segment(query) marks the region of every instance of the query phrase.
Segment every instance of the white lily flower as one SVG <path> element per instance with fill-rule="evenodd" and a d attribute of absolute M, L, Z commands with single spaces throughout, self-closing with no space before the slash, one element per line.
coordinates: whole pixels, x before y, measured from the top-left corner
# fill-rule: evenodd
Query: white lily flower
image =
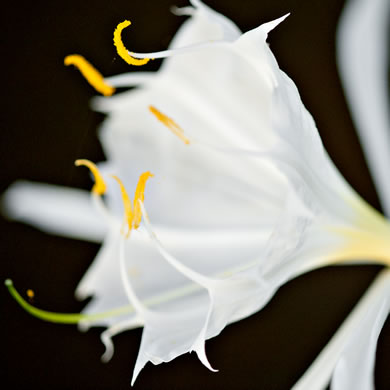
<path fill-rule="evenodd" d="M 251 315 L 263 307 L 282 284 L 306 271 L 329 264 L 358 261 L 390 264 L 390 227 L 386 220 L 364 203 L 339 174 L 324 149 L 312 118 L 304 107 L 294 84 L 280 69 L 266 41 L 268 34 L 284 17 L 242 34 L 234 24 L 196 0 L 192 0 L 192 6 L 181 10 L 191 16 L 175 36 L 170 50 L 159 53 L 130 53 L 135 58 L 169 57 L 157 73 L 138 73 L 118 76 L 104 80 L 112 86 L 139 86 L 139 88 L 108 98 L 98 98 L 94 107 L 108 114 L 100 135 L 108 161 L 98 166 L 104 179 L 100 179 L 98 169 L 94 173 L 97 181 L 109 183 L 104 206 L 98 190 L 92 197 L 101 215 L 100 223 L 86 202 L 87 194 L 69 193 L 37 184 L 19 184 L 8 191 L 6 199 L 10 216 L 33 223 L 47 230 L 75 236 L 74 226 L 82 238 L 99 239 L 104 235 L 103 247 L 76 291 L 80 297 L 93 296 L 83 315 L 72 318 L 85 326 L 102 325 L 109 327 L 101 337 L 107 348 L 104 358 L 109 358 L 113 351 L 111 339 L 117 333 L 139 326 L 144 327 L 140 351 L 134 371 L 133 382 L 145 364 L 167 362 L 186 352 L 195 351 L 203 363 L 211 369 L 205 354 L 205 340 L 218 335 L 226 325 Z M 136 183 L 141 169 L 149 169 L 155 176 L 147 185 L 145 201 L 150 219 L 146 216 L 142 197 L 135 195 L 134 210 L 139 207 L 145 223 L 126 240 L 121 233 L 123 196 L 126 210 L 126 190 Z M 108 179 L 108 173 L 114 173 L 124 181 L 121 190 Z M 40 312 L 35 314 L 53 320 L 64 320 L 68 317 Z M 69 211 L 75 207 L 82 210 L 79 216 Z M 166 127 L 179 137 L 172 136 Z M 67 215 L 58 219 L 59 213 Z"/>

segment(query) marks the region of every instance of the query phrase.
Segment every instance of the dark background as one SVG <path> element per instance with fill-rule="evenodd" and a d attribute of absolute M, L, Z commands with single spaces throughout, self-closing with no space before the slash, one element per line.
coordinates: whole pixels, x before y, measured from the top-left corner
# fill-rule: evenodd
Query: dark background
<path fill-rule="evenodd" d="M 170 5 L 187 5 L 185 0 L 71 1 L 49 1 L 9 2 L 2 6 L 2 85 L 2 101 L 0 156 L 1 162 L 0 191 L 4 191 L 10 183 L 20 178 L 89 189 L 91 184 L 87 176 L 73 166 L 74 159 L 82 157 L 95 161 L 105 159 L 95 134 L 102 117 L 90 111 L 88 103 L 95 92 L 74 69 L 63 67 L 63 57 L 78 52 L 91 60 L 107 77 L 130 69 L 116 54 L 112 42 L 112 31 L 121 20 L 130 19 L 134 25 L 124 36 L 125 45 L 133 51 L 152 51 L 165 49 L 183 19 L 170 14 Z M 136 382 L 135 389 L 289 389 L 313 360 L 363 293 L 381 267 L 370 266 L 327 267 L 304 275 L 282 287 L 265 309 L 249 318 L 227 327 L 220 336 L 207 342 L 206 349 L 210 362 L 220 372 L 211 374 L 192 353 L 158 366 L 147 365 Z M 285 0 L 255 1 L 207 0 L 209 5 L 234 20 L 243 31 L 291 12 L 291 16 L 272 32 L 269 40 L 280 65 L 297 84 L 305 104 L 314 116 L 328 152 L 345 177 L 362 196 L 378 209 L 379 203 L 347 110 L 335 65 L 335 27 L 344 1 L 338 0 Z M 0 286 L 1 344 L 1 388 L 30 389 L 34 383 L 42 389 L 129 389 L 132 371 L 138 351 L 142 330 L 130 331 L 115 337 L 116 350 L 111 363 L 100 363 L 103 346 L 98 338 L 102 329 L 93 329 L 83 334 L 75 326 L 59 325 L 43 322 L 26 314 L 8 294 L 5 288 Z M 21 294 L 31 287 L 35 292 L 34 305 L 45 309 L 62 312 L 79 312 L 84 305 L 73 298 L 74 289 L 98 250 L 98 245 L 48 235 L 22 224 L 1 220 L 0 281 L 10 276 Z M 377 389 L 389 389 L 388 363 L 390 359 L 390 328 L 388 320 L 379 341 L 376 371 Z M 156 69 L 159 61 L 154 61 L 141 69 Z"/>

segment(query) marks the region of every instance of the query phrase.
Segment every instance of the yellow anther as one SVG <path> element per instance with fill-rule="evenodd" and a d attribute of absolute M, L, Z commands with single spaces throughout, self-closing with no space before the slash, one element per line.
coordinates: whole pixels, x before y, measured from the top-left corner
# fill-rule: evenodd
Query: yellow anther
<path fill-rule="evenodd" d="M 90 169 L 94 177 L 95 183 L 92 189 L 92 192 L 98 195 L 103 195 L 106 191 L 106 184 L 100 172 L 95 164 L 88 160 L 84 159 L 80 159 L 75 161 L 75 165 L 78 166 L 85 166 Z"/>
<path fill-rule="evenodd" d="M 131 22 L 127 20 L 124 21 L 118 24 L 114 32 L 114 36 L 113 38 L 114 44 L 117 50 L 118 55 L 129 64 L 132 65 L 140 66 L 146 64 L 150 59 L 148 58 L 138 59 L 131 56 L 126 48 L 123 43 L 122 40 L 121 36 L 122 30 L 129 26 L 130 26 Z"/>
<path fill-rule="evenodd" d="M 139 201 L 143 202 L 144 200 L 144 194 L 146 182 L 150 177 L 154 177 L 152 173 L 148 171 L 141 174 L 135 191 L 134 200 L 134 222 L 133 220 L 134 228 L 136 229 L 138 228 L 141 221 L 142 213 L 141 207 L 140 206 Z"/>
<path fill-rule="evenodd" d="M 65 65 L 72 65 L 76 66 L 88 82 L 92 86 L 99 92 L 106 96 L 111 96 L 115 92 L 115 88 L 106 83 L 101 73 L 94 68 L 85 58 L 80 55 L 69 55 L 65 57 L 64 62 Z"/>
<path fill-rule="evenodd" d="M 124 186 L 122 181 L 116 176 L 115 175 L 111 175 L 112 178 L 116 180 L 120 187 L 124 208 L 125 216 L 128 227 L 128 235 L 132 229 L 133 220 L 134 216 L 131 201 L 129 196 Z"/>
<path fill-rule="evenodd" d="M 121 180 L 117 176 L 111 175 L 118 183 L 120 187 L 123 202 L 124 206 L 125 216 L 128 227 L 127 237 L 133 228 L 136 229 L 139 227 L 141 221 L 142 215 L 142 211 L 140 206 L 139 201 L 144 202 L 144 193 L 146 182 L 149 178 L 153 176 L 148 170 L 140 176 L 135 192 L 133 206 L 133 208 L 131 204 L 130 198 Z"/>
<path fill-rule="evenodd" d="M 184 131 L 183 130 L 175 121 L 164 114 L 156 108 L 150 104 L 149 109 L 154 116 L 169 129 L 186 144 L 190 144 L 190 140 L 184 135 Z"/>
<path fill-rule="evenodd" d="M 34 291 L 30 289 L 29 288 L 26 292 L 27 295 L 29 299 L 33 299 L 35 295 Z"/>

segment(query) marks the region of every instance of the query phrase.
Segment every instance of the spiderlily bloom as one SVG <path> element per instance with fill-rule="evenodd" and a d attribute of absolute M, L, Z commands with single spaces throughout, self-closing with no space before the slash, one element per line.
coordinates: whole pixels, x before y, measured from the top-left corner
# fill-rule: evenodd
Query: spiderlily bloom
<path fill-rule="evenodd" d="M 82 315 L 72 317 L 40 312 L 35 314 L 50 320 L 81 322 L 82 326 L 99 325 L 108 326 L 102 337 L 107 349 L 103 359 L 109 359 L 113 350 L 111 339 L 117 333 L 139 326 L 145 327 L 132 381 L 148 361 L 157 364 L 171 360 L 186 352 L 195 351 L 203 363 L 211 369 L 205 353 L 205 340 L 218 335 L 227 324 L 244 318 L 261 309 L 283 283 L 309 270 L 329 264 L 363 261 L 390 265 L 389 223 L 361 199 L 341 177 L 324 150 L 313 119 L 304 107 L 294 84 L 280 69 L 266 42 L 267 36 L 284 18 L 270 22 L 244 34 L 230 21 L 194 0 L 192 6 L 179 11 L 191 16 L 176 35 L 169 50 L 158 53 L 126 53 L 119 35 L 130 23 L 122 22 L 115 32 L 114 39 L 120 55 L 130 63 L 148 58 L 169 57 L 157 73 L 135 73 L 108 78 L 103 82 L 112 87 L 139 85 L 139 88 L 110 97 L 95 99 L 95 108 L 108 114 L 100 134 L 108 160 L 97 167 L 83 159 L 97 180 L 91 196 L 101 218 L 100 227 L 96 226 L 98 218 L 86 204 L 87 195 L 62 193 L 52 198 L 48 187 L 25 183 L 10 189 L 6 197 L 10 215 L 59 233 L 72 231 L 72 226 L 83 227 L 82 237 L 103 238 L 102 249 L 77 289 L 78 297 L 94 296 Z M 149 169 L 155 176 L 147 185 L 144 206 L 143 193 L 137 192 L 132 206 L 127 190 L 136 183 L 141 169 Z M 53 213 L 75 208 L 83 210 L 79 218 L 72 213 L 61 219 L 33 214 L 41 199 L 48 199 Z M 136 210 L 144 219 L 139 229 L 134 216 Z M 10 287 L 15 297 L 32 311 L 16 292 Z M 115 174 L 119 187 L 108 174 Z"/>

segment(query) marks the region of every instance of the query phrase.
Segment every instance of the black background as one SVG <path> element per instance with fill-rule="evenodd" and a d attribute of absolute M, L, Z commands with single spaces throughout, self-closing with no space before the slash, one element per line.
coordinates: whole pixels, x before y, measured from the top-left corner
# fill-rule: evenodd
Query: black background
<path fill-rule="evenodd" d="M 165 49 L 183 19 L 169 13 L 170 5 L 187 5 L 185 0 L 74 1 L 46 1 L 10 2 L 2 6 L 2 101 L 0 156 L 1 162 L 0 191 L 19 178 L 90 189 L 89 177 L 74 167 L 74 160 L 81 157 L 96 161 L 104 159 L 96 134 L 96 128 L 102 117 L 90 110 L 88 102 L 95 93 L 75 70 L 63 66 L 63 59 L 67 54 L 80 53 L 90 60 L 107 76 L 130 70 L 116 54 L 112 42 L 112 31 L 121 20 L 130 19 L 133 24 L 122 40 L 133 51 L 152 51 Z M 325 267 L 284 285 L 265 309 L 249 318 L 227 327 L 220 336 L 207 342 L 206 349 L 210 362 L 220 372 L 211 374 L 192 353 L 158 366 L 147 365 L 136 382 L 135 389 L 289 389 L 319 352 L 365 290 L 380 268 L 371 266 Z M 375 207 L 379 205 L 344 99 L 335 65 L 335 27 L 344 1 L 300 0 L 256 1 L 208 0 L 208 4 L 232 19 L 244 31 L 290 12 L 291 16 L 271 34 L 269 41 L 280 65 L 298 85 L 304 102 L 315 118 L 326 148 L 339 169 L 356 190 Z M 101 328 L 82 333 L 75 326 L 57 325 L 41 321 L 25 313 L 0 285 L 1 335 L 1 388 L 26 389 L 35 384 L 44 389 L 128 389 L 143 330 L 134 330 L 117 336 L 115 340 L 116 351 L 111 362 L 105 365 L 99 361 L 104 349 L 99 339 Z M 0 279 L 12 278 L 19 291 L 24 293 L 28 287 L 35 291 L 34 305 L 58 312 L 79 312 L 84 305 L 73 298 L 74 289 L 98 250 L 98 245 L 47 235 L 25 225 L 1 220 Z M 389 389 L 390 329 L 388 320 L 379 341 L 376 371 L 376 389 Z M 141 69 L 156 69 L 157 61 Z"/>

